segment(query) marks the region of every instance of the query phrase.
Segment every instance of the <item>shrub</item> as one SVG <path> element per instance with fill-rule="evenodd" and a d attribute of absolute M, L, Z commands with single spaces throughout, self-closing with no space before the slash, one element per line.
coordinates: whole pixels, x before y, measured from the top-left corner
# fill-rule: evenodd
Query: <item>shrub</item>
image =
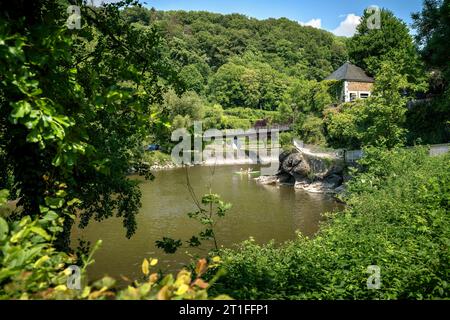
<path fill-rule="evenodd" d="M 285 150 L 290 150 L 293 145 L 293 141 L 294 135 L 290 132 L 282 132 L 281 134 L 280 132 L 279 138 L 281 147 Z"/>
<path fill-rule="evenodd" d="M 306 117 L 304 121 L 295 128 L 298 135 L 305 143 L 320 145 L 325 145 L 326 141 L 324 134 L 323 121 L 321 118 L 311 115 Z"/>
<path fill-rule="evenodd" d="M 447 143 L 450 139 L 450 113 L 450 93 L 448 98 L 438 99 L 432 102 L 427 102 L 417 103 L 410 108 L 409 109 L 406 114 L 406 126 L 408 130 L 408 134 L 407 137 L 409 145 L 413 145 L 416 141 L 420 139 L 421 143 L 428 144 L 432 144 Z"/>
<path fill-rule="evenodd" d="M 236 249 L 222 250 L 222 256 L 227 274 L 214 288 L 214 292 L 229 293 L 238 299 L 420 299 L 449 298 L 450 222 L 449 216 L 450 184 L 450 155 L 429 158 L 425 149 L 383 151 L 372 148 L 365 150 L 366 156 L 360 163 L 362 168 L 348 186 L 349 194 L 346 198 L 347 208 L 341 212 L 328 215 L 329 219 L 314 239 L 308 239 L 299 235 L 297 239 L 278 247 L 271 243 L 262 247 L 251 241 L 244 242 Z M 368 278 L 367 269 L 371 264 L 381 267 L 381 287 L 377 290 L 368 290 L 367 285 Z"/>
<path fill-rule="evenodd" d="M 222 119 L 222 125 L 224 129 L 247 129 L 251 128 L 252 124 L 251 123 L 248 119 L 241 119 L 237 117 L 231 116 L 224 116 Z"/>
<path fill-rule="evenodd" d="M 172 161 L 172 160 L 171 156 L 160 151 L 154 151 L 148 152 L 147 150 L 144 155 L 144 160 L 150 164 L 151 166 L 155 165 L 158 166 L 162 166 L 174 163 Z"/>
<path fill-rule="evenodd" d="M 220 129 L 222 129 L 222 123 L 223 113 L 224 113 L 223 109 L 220 105 L 216 104 L 210 106 L 205 109 L 205 117 L 203 120 L 203 127 L 205 130 L 213 128 Z"/>

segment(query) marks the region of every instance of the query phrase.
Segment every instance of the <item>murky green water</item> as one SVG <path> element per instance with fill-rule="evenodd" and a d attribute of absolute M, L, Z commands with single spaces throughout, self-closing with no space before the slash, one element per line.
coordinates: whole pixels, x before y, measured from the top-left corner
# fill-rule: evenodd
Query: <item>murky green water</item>
<path fill-rule="evenodd" d="M 155 181 L 144 181 L 141 185 L 143 195 L 141 212 L 137 217 L 138 228 L 136 234 L 130 239 L 126 239 L 122 221 L 118 219 L 110 219 L 100 222 L 93 222 L 84 230 L 73 229 L 72 240 L 80 238 L 94 242 L 99 239 L 103 239 L 103 245 L 95 255 L 96 262 L 89 270 L 90 279 L 98 278 L 106 274 L 116 277 L 123 275 L 133 279 L 140 275 L 140 266 L 144 257 L 159 258 L 159 267 L 170 271 L 177 270 L 190 259 L 185 250 L 195 253 L 202 253 L 202 251 L 181 248 L 176 254 L 168 255 L 155 247 L 155 241 L 165 236 L 186 240 L 200 230 L 199 223 L 188 218 L 186 213 L 196 209 L 187 188 L 185 169 L 174 170 L 157 172 Z M 207 192 L 211 180 L 213 192 L 221 195 L 224 200 L 233 204 L 232 208 L 217 226 L 217 236 L 220 246 L 229 247 L 252 236 L 259 243 L 265 243 L 273 239 L 278 243 L 295 238 L 296 229 L 308 236 L 314 235 L 318 229 L 321 213 L 338 209 L 339 205 L 329 196 L 320 194 L 311 194 L 286 186 L 277 187 L 260 185 L 251 176 L 234 174 L 243 166 L 224 166 L 216 168 L 212 177 L 212 167 L 195 167 L 188 169 L 192 186 L 199 197 Z M 208 248 L 213 245 L 208 243 Z M 256 166 L 251 167 L 258 170 Z"/>

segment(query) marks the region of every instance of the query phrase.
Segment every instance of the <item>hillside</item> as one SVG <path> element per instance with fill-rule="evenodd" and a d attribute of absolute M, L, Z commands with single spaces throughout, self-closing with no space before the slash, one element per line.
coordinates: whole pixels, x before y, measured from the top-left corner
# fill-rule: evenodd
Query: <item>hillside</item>
<path fill-rule="evenodd" d="M 287 77 L 303 78 L 309 80 L 321 80 L 340 65 L 347 59 L 347 53 L 345 45 L 345 38 L 339 38 L 326 31 L 304 26 L 285 18 L 277 19 L 258 20 L 239 14 L 224 15 L 215 13 L 203 12 L 170 11 L 164 12 L 150 9 L 134 7 L 124 11 L 124 18 L 131 23 L 136 22 L 145 25 L 156 25 L 165 37 L 167 42 L 171 59 L 180 71 L 180 75 L 189 88 L 199 92 L 204 92 L 205 87 L 216 72 L 223 66 L 231 61 L 235 63 L 240 58 L 240 64 L 253 65 L 253 69 L 258 69 L 254 63 L 259 63 L 259 68 L 270 67 L 266 72 L 275 72 Z"/>

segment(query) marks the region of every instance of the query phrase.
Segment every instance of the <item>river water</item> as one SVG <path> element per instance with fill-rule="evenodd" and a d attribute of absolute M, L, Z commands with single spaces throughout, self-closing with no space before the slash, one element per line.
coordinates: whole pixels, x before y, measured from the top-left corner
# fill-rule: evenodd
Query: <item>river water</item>
<path fill-rule="evenodd" d="M 72 234 L 72 242 L 76 245 L 79 238 L 95 243 L 99 239 L 103 240 L 102 247 L 95 254 L 95 263 L 88 270 L 90 279 L 96 279 L 104 275 L 108 275 L 118 278 L 122 275 L 132 279 L 140 277 L 140 266 L 144 257 L 159 258 L 158 267 L 165 271 L 179 270 L 190 259 L 186 251 L 195 254 L 205 254 L 205 250 L 182 248 L 175 254 L 165 254 L 155 246 L 155 241 L 165 236 L 177 239 L 186 240 L 201 230 L 199 223 L 188 217 L 187 213 L 196 209 L 187 187 L 185 168 L 156 172 L 154 181 L 142 181 L 140 186 L 142 191 L 142 207 L 137 217 L 137 231 L 131 239 L 127 239 L 120 219 L 112 218 L 99 222 L 92 221 L 87 228 L 81 230 L 74 227 Z M 289 186 L 266 186 L 258 184 L 254 179 L 257 175 L 241 175 L 234 173 L 248 166 L 190 167 L 188 171 L 192 187 L 198 197 L 208 192 L 210 184 L 213 192 L 219 194 L 224 201 L 232 203 L 233 207 L 217 224 L 216 234 L 220 246 L 231 247 L 235 244 L 252 237 L 260 244 L 266 243 L 273 239 L 277 244 L 295 238 L 297 230 L 307 236 L 312 236 L 317 232 L 322 213 L 339 209 L 341 207 L 329 195 L 313 194 L 297 190 Z M 213 243 L 204 243 L 204 248 L 212 248 Z M 258 166 L 250 166 L 255 170 L 259 170 Z"/>

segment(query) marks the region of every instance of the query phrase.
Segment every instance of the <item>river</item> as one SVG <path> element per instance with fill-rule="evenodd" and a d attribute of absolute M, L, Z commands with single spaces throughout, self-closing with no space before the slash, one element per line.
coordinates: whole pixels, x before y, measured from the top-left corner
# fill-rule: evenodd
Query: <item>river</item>
<path fill-rule="evenodd" d="M 201 230 L 199 223 L 188 217 L 187 213 L 196 209 L 188 190 L 186 180 L 186 173 L 183 168 L 156 172 L 154 181 L 142 181 L 140 186 L 142 191 L 142 207 L 137 217 L 137 231 L 131 239 L 127 239 L 120 219 L 112 218 L 99 222 L 92 221 L 85 229 L 74 228 L 72 234 L 72 243 L 76 245 L 79 238 L 95 243 L 99 239 L 103 240 L 102 247 L 95 254 L 95 264 L 88 268 L 89 279 L 96 279 L 106 274 L 118 278 L 123 275 L 131 279 L 140 278 L 140 266 L 144 257 L 159 258 L 158 267 L 165 271 L 179 270 L 189 259 L 188 250 L 192 253 L 201 255 L 206 252 L 196 249 L 182 248 L 175 254 L 165 254 L 155 246 L 155 241 L 165 236 L 185 240 Z M 252 176 L 234 174 L 242 167 L 246 170 L 247 166 L 231 166 L 211 167 L 200 166 L 189 168 L 189 177 L 194 190 L 199 197 L 207 192 L 211 183 L 213 193 L 220 194 L 224 201 L 232 203 L 233 207 L 218 223 L 216 231 L 219 246 L 231 247 L 235 244 L 252 237 L 260 244 L 266 243 L 273 239 L 277 244 L 295 238 L 297 230 L 307 236 L 312 236 L 317 232 L 322 213 L 335 210 L 341 207 L 329 195 L 307 193 L 288 186 L 267 186 L 258 184 Z M 212 243 L 205 243 L 205 248 L 212 248 Z M 258 170 L 258 166 L 251 166 L 254 170 Z"/>

